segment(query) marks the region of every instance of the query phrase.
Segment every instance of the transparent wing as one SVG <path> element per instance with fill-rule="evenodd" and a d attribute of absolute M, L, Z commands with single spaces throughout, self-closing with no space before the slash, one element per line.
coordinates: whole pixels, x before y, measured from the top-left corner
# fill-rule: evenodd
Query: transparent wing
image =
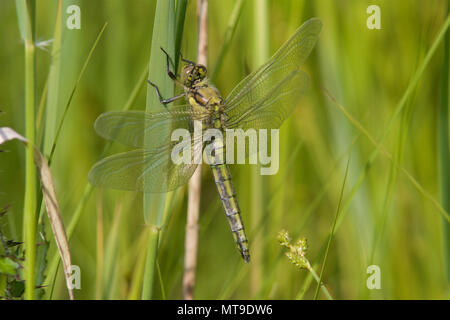
<path fill-rule="evenodd" d="M 182 142 L 174 142 L 166 146 L 150 150 L 142 149 L 112 155 L 97 162 L 89 172 L 88 179 L 92 185 L 102 187 L 122 190 L 139 191 L 155 193 L 171 191 L 187 183 L 194 172 L 197 165 L 193 162 L 194 154 L 202 153 L 202 144 L 200 139 L 196 141 L 192 141 L 184 146 L 179 145 Z M 174 162 L 174 155 L 181 158 L 188 150 L 192 153 L 190 161 L 180 162 Z"/>
<path fill-rule="evenodd" d="M 149 149 L 160 147 L 170 143 L 172 130 L 179 128 L 192 130 L 190 122 L 194 114 L 189 105 L 183 105 L 167 112 L 151 113 L 143 111 L 135 111 L 107 112 L 100 115 L 95 121 L 94 128 L 99 135 L 109 140 L 114 140 L 128 146 Z M 201 115 L 196 115 L 197 119 L 201 118 Z M 147 141 L 144 137 L 148 137 Z"/>
<path fill-rule="evenodd" d="M 270 129 L 274 129 L 279 128 L 284 121 L 290 114 L 301 96 L 308 86 L 308 78 L 306 74 L 299 70 L 294 70 L 272 85 L 266 88 L 265 92 L 254 98 L 246 104 L 241 105 L 242 112 L 238 114 L 228 113 L 227 128 L 241 128 L 245 130 L 252 128 L 257 129 L 263 128 Z"/>
<path fill-rule="evenodd" d="M 322 25 L 320 20 L 313 18 L 304 23 L 294 34 L 265 64 L 242 80 L 231 92 L 225 101 L 225 111 L 228 117 L 227 128 L 252 128 L 256 129 L 263 128 L 278 128 L 294 108 L 296 101 L 308 86 L 308 77 L 299 69 L 311 52 L 319 35 Z"/>

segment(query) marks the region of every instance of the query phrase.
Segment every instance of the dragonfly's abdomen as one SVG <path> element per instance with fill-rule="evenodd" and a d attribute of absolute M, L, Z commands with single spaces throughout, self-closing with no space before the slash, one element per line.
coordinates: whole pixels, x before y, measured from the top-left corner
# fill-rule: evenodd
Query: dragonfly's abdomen
<path fill-rule="evenodd" d="M 243 258 L 248 263 L 250 259 L 248 241 L 244 228 L 236 195 L 231 179 L 231 174 L 224 160 L 225 149 L 223 145 L 223 139 L 216 137 L 212 142 L 213 148 L 212 154 L 208 155 L 208 162 L 211 167 L 216 185 L 228 220 L 231 228 L 234 239 Z M 202 119 L 204 125 L 208 128 L 224 129 L 223 99 L 217 89 L 208 85 L 206 81 L 191 88 L 187 91 L 187 98 L 191 106 L 196 113 L 198 119 L 194 118 L 195 120 Z M 202 113 L 208 115 L 207 117 L 201 117 Z"/>
<path fill-rule="evenodd" d="M 213 173 L 214 178 L 227 218 L 229 222 L 234 239 L 243 258 L 248 263 L 250 259 L 248 241 L 242 220 L 240 210 L 235 191 L 231 178 L 231 174 L 227 165 L 221 161 L 213 158 L 214 162 L 210 161 L 210 165 Z M 216 140 L 213 144 L 218 145 Z M 221 149 L 221 146 L 217 147 Z"/>

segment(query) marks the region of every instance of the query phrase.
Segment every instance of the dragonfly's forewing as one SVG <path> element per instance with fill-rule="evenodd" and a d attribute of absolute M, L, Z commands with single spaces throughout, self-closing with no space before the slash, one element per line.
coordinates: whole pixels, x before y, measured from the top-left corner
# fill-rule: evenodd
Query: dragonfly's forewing
<path fill-rule="evenodd" d="M 319 35 L 322 25 L 321 21 L 314 18 L 304 23 L 294 34 L 265 64 L 242 80 L 231 92 L 225 101 L 225 111 L 228 117 L 227 128 L 240 128 L 244 129 L 251 128 L 257 129 L 262 128 L 278 128 L 289 115 L 295 106 L 298 99 L 308 86 L 308 77 L 299 69 L 311 52 Z"/>
<path fill-rule="evenodd" d="M 142 149 L 117 154 L 107 157 L 96 163 L 89 173 L 88 178 L 91 184 L 96 186 L 122 190 L 139 191 L 157 193 L 171 191 L 179 187 L 187 182 L 194 172 L 197 165 L 193 161 L 177 163 L 172 160 L 173 153 L 177 150 L 177 155 L 181 158 L 184 152 L 189 148 L 193 159 L 194 154 L 202 151 L 202 145 L 201 141 L 198 142 L 193 141 L 185 148 L 177 148 L 178 143 L 174 142 L 166 146 L 150 150 Z"/>
<path fill-rule="evenodd" d="M 186 106 L 178 106 L 176 110 L 171 110 L 166 112 L 152 113 L 141 111 L 137 111 L 107 112 L 100 115 L 95 122 L 94 127 L 99 135 L 109 140 L 114 140 L 128 146 L 149 149 L 159 148 L 170 143 L 170 136 L 173 129 L 182 128 L 187 130 L 191 129 L 189 123 L 192 118 L 192 110 L 187 104 Z"/>
<path fill-rule="evenodd" d="M 251 102 L 241 103 L 234 111 L 240 109 L 239 115 L 234 112 L 226 113 L 230 116 L 227 122 L 227 128 L 240 128 L 245 130 L 250 129 L 274 129 L 279 128 L 284 121 L 290 114 L 304 92 L 308 86 L 308 77 L 303 71 L 295 70 L 287 74 L 275 82 L 267 81 L 264 83 L 268 86 L 259 86 L 258 90 L 252 92 L 251 94 L 256 96 Z M 259 90 L 262 90 L 260 94 Z"/>

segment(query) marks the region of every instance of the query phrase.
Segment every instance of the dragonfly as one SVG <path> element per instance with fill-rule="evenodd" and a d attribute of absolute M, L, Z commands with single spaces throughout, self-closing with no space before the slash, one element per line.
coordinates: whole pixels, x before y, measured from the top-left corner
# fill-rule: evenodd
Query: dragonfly
<path fill-rule="evenodd" d="M 161 95 L 158 86 L 149 80 L 149 84 L 153 86 L 160 102 L 167 107 L 166 111 L 158 112 L 136 111 L 114 111 L 101 114 L 95 121 L 94 128 L 99 135 L 109 140 L 113 140 L 137 149 L 109 156 L 96 163 L 89 172 L 88 179 L 92 185 L 106 188 L 157 193 L 172 191 L 187 183 L 197 167 L 196 162 L 175 163 L 170 155 L 179 142 L 171 140 L 171 129 L 182 128 L 194 134 L 193 121 L 200 121 L 204 128 L 213 128 L 223 131 L 227 129 L 277 129 L 291 113 L 302 95 L 308 86 L 308 76 L 300 68 L 310 54 L 318 38 L 322 25 L 320 19 L 312 18 L 300 26 L 287 42 L 283 44 L 267 62 L 244 78 L 224 99 L 216 88 L 208 80 L 206 67 L 181 57 L 184 64 L 179 76 L 170 70 L 170 56 L 162 49 L 166 56 L 166 67 L 168 76 L 183 89 L 182 93 L 170 98 L 164 99 Z M 208 142 L 192 140 L 189 147 L 197 154 L 201 153 L 207 146 L 213 150 L 208 159 L 217 189 L 237 247 L 245 262 L 250 262 L 249 244 L 242 219 L 236 192 L 232 182 L 230 170 L 222 156 L 226 146 L 221 138 L 215 137 Z M 184 98 L 187 104 L 172 106 L 172 102 Z"/>

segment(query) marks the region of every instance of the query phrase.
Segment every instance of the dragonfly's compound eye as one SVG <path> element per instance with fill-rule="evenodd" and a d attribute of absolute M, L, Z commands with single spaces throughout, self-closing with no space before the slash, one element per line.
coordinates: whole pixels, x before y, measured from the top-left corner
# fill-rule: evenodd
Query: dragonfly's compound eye
<path fill-rule="evenodd" d="M 193 65 L 189 64 L 188 64 L 184 66 L 181 75 L 181 79 L 184 84 L 188 86 L 191 84 L 189 83 L 193 81 L 193 72 L 195 69 Z"/>

